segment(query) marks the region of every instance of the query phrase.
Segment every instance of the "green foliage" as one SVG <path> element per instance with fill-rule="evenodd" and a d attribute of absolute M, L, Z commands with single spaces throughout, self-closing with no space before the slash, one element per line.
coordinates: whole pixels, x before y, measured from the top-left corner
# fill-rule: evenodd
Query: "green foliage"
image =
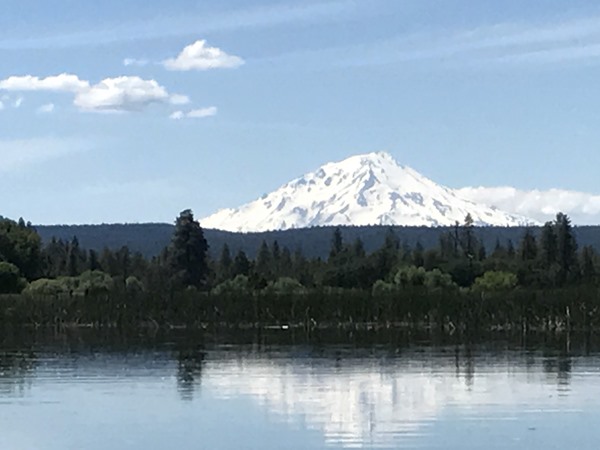
<path fill-rule="evenodd" d="M 393 279 L 394 284 L 402 287 L 415 286 L 424 286 L 425 284 L 426 271 L 423 267 L 408 266 L 399 269 L 394 276 Z"/>
<path fill-rule="evenodd" d="M 18 293 L 22 291 L 26 284 L 26 282 L 21 276 L 19 268 L 15 265 L 7 262 L 0 261 L 0 293 Z"/>
<path fill-rule="evenodd" d="M 86 295 L 108 294 L 113 287 L 113 279 L 106 273 L 99 271 L 85 271 L 80 276 L 71 278 L 72 281 L 75 287 L 74 291 L 74 295 L 81 295 L 88 296 Z"/>
<path fill-rule="evenodd" d="M 253 289 L 248 276 L 244 275 L 237 275 L 236 277 L 230 280 L 227 280 L 219 284 L 211 290 L 211 294 L 218 295 L 239 295 L 243 296 L 252 294 Z"/>
<path fill-rule="evenodd" d="M 381 296 L 387 295 L 398 291 L 398 285 L 394 283 L 390 283 L 383 280 L 377 280 L 374 284 L 372 288 L 372 295 L 376 297 Z"/>
<path fill-rule="evenodd" d="M 33 279 L 39 275 L 42 267 L 41 244 L 41 240 L 35 229 L 21 219 L 18 223 L 9 219 L 0 217 L 0 261 L 10 263 L 16 266 L 19 270 L 21 275 L 29 280 Z"/>
<path fill-rule="evenodd" d="M 47 297 L 56 297 L 63 294 L 69 294 L 72 288 L 67 284 L 69 280 L 64 278 L 53 279 L 41 278 L 30 283 L 22 293 L 30 296 Z"/>
<path fill-rule="evenodd" d="M 126 278 L 125 283 L 125 287 L 127 292 L 135 295 L 144 292 L 145 289 L 144 284 L 136 277 L 134 276 L 130 276 Z"/>
<path fill-rule="evenodd" d="M 514 289 L 518 283 L 518 279 L 515 273 L 499 271 L 488 271 L 476 279 L 473 285 L 473 289 L 479 291 L 489 291 L 493 292 L 498 291 L 504 291 Z"/>
<path fill-rule="evenodd" d="M 44 278 L 36 280 L 30 283 L 24 291 L 24 293 L 33 296 L 66 296 L 71 297 L 78 296 L 82 297 L 93 296 L 110 293 L 114 286 L 113 279 L 106 273 L 99 271 L 84 271 L 81 275 L 74 277 L 61 277 L 54 279 L 48 279 Z"/>
<path fill-rule="evenodd" d="M 275 281 L 269 283 L 266 289 L 270 292 L 274 293 L 278 295 L 283 295 L 300 294 L 306 292 L 306 288 L 297 280 L 293 278 L 287 277 L 281 277 Z"/>
<path fill-rule="evenodd" d="M 436 289 L 440 288 L 445 289 L 453 289 L 457 287 L 456 283 L 454 283 L 450 274 L 444 273 L 440 270 L 436 268 L 430 271 L 426 271 L 425 275 L 425 279 L 424 283 L 427 288 L 432 289 Z"/>

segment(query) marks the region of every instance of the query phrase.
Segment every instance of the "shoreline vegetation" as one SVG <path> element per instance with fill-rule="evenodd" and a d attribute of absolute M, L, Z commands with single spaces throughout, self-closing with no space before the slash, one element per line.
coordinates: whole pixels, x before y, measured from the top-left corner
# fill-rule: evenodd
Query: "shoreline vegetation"
<path fill-rule="evenodd" d="M 252 260 L 242 250 L 232 255 L 227 245 L 212 251 L 220 257 L 211 260 L 203 230 L 189 209 L 177 216 L 171 243 L 157 257 L 147 258 L 124 247 L 98 252 L 81 248 L 76 237 L 68 241 L 54 239 L 44 245 L 32 224 L 0 218 L 0 326 L 75 328 L 180 328 L 301 329 L 306 331 L 326 329 L 359 330 L 401 329 L 473 334 L 483 331 L 497 331 L 514 333 L 592 331 L 600 327 L 599 257 L 591 246 L 579 248 L 568 217 L 560 212 L 554 221 L 546 223 L 537 235 L 526 229 L 519 242 L 498 242 L 489 254 L 477 237 L 471 217 L 441 235 L 437 247 L 425 248 L 419 243 L 411 247 L 400 241 L 390 228 L 380 249 L 367 253 L 361 240 L 344 242 L 339 227 L 332 233 L 328 258 L 306 258 L 301 251 L 263 242 Z"/>

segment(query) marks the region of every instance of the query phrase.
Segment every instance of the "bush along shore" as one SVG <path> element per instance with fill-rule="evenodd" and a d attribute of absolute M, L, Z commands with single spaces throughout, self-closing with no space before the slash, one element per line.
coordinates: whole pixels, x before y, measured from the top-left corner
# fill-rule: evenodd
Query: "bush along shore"
<path fill-rule="evenodd" d="M 76 237 L 69 241 L 53 240 L 43 247 L 35 228 L 22 220 L 0 219 L 0 322 L 1 326 L 110 327 L 268 327 L 313 329 L 338 327 L 360 329 L 399 327 L 465 332 L 481 330 L 540 331 L 593 330 L 600 326 L 600 296 L 597 253 L 590 247 L 578 248 L 569 218 L 562 213 L 544 225 L 538 238 L 527 229 L 519 242 L 498 242 L 490 255 L 478 240 L 470 217 L 442 235 L 436 247 L 408 246 L 399 241 L 390 229 L 381 248 L 367 254 L 361 241 L 344 242 L 339 228 L 333 231 L 328 258 L 306 258 L 299 249 L 280 248 L 276 241 L 270 246 L 263 242 L 252 261 L 241 251 L 233 255 L 226 244 L 218 251 L 219 257 L 213 260 L 208 257 L 209 243 L 190 210 L 185 210 L 177 217 L 171 243 L 159 256 L 148 259 L 123 247 L 95 252 L 80 248 Z"/>

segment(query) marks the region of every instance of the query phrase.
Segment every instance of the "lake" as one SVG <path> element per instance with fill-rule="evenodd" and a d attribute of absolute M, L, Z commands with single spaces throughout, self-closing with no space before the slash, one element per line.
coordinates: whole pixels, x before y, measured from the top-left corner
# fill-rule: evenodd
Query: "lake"
<path fill-rule="evenodd" d="M 486 337 L 467 343 L 456 337 L 415 336 L 404 333 L 302 335 L 290 330 L 239 334 L 168 333 L 159 335 L 107 333 L 84 330 L 65 334 L 0 332 L 0 450 L 124 449 L 341 449 L 348 448 L 531 449 L 598 448 L 600 433 L 600 347 L 592 337 Z"/>

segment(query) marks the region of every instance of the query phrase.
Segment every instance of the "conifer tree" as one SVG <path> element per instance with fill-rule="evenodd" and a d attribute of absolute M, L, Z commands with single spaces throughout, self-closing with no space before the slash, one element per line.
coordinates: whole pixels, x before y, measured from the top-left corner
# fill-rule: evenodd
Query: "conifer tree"
<path fill-rule="evenodd" d="M 538 251 L 537 246 L 536 238 L 528 227 L 525 232 L 521 241 L 518 253 L 521 260 L 524 261 L 532 261 L 536 259 Z"/>
<path fill-rule="evenodd" d="M 255 264 L 255 273 L 269 281 L 272 277 L 272 254 L 267 243 L 263 240 L 259 249 L 258 250 L 256 259 Z"/>
<path fill-rule="evenodd" d="M 229 247 L 226 243 L 223 246 L 220 257 L 217 270 L 218 274 L 218 281 L 220 282 L 231 278 L 232 267 L 233 263 Z"/>
<path fill-rule="evenodd" d="M 591 246 L 583 246 L 581 253 L 581 276 L 582 280 L 588 283 L 594 283 L 597 277 L 596 264 L 596 254 L 594 250 Z"/>
<path fill-rule="evenodd" d="M 564 283 L 574 281 L 578 278 L 579 273 L 577 257 L 577 243 L 572 231 L 570 219 L 564 213 L 558 213 L 555 221 L 557 248 L 557 260 L 559 268 L 559 283 Z"/>
<path fill-rule="evenodd" d="M 202 229 L 199 224 L 194 218 L 192 211 L 188 209 L 181 212 L 175 223 L 175 228 L 171 244 L 169 250 L 169 261 L 172 272 L 172 280 L 176 285 L 189 286 L 193 286 L 200 288 L 205 286 L 208 275 L 208 267 L 207 256 L 208 246 Z"/>
<path fill-rule="evenodd" d="M 343 240 L 341 230 L 339 227 L 336 227 L 332 239 L 330 251 L 329 258 L 332 259 L 339 255 L 343 250 Z"/>
<path fill-rule="evenodd" d="M 246 254 L 241 250 L 239 250 L 234 259 L 232 270 L 232 277 L 235 277 L 239 275 L 249 276 L 251 268 L 251 264 Z"/>

